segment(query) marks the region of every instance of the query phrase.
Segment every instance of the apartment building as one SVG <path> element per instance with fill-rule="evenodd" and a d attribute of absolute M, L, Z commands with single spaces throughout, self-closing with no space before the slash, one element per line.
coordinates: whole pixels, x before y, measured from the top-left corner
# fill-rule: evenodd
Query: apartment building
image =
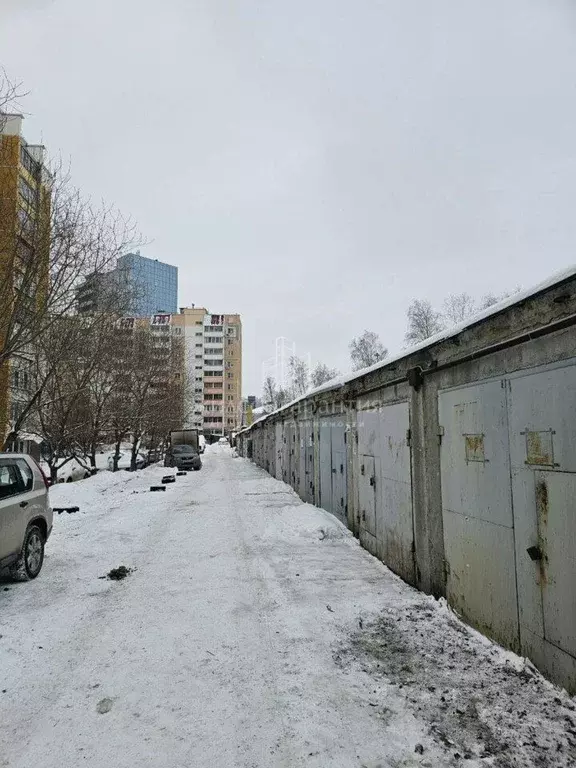
<path fill-rule="evenodd" d="M 50 214 L 51 204 L 49 174 L 45 166 L 45 147 L 27 143 L 22 133 L 23 116 L 18 114 L 0 114 L 0 299 L 5 307 L 17 307 L 23 318 L 27 317 L 45 297 L 48 283 L 50 244 Z M 5 436 L 29 399 L 32 382 L 32 351 L 22 349 L 0 367 L 0 437 Z M 0 325 L 5 329 L 10 310 Z M 2 337 L 0 346 L 6 341 Z"/>
<path fill-rule="evenodd" d="M 163 399 L 161 419 L 168 418 L 177 421 L 177 425 L 158 422 L 158 434 L 150 437 L 164 437 L 161 431 L 181 426 L 184 415 L 184 394 L 183 390 L 185 377 L 184 362 L 184 352 L 173 324 L 174 315 L 158 312 L 150 317 L 122 317 L 115 322 L 119 342 L 114 349 L 118 362 L 126 362 L 127 366 L 124 386 L 120 386 L 118 393 L 121 398 L 124 394 L 127 400 L 134 396 L 134 383 L 142 394 L 146 388 L 149 398 L 159 397 Z M 135 362 L 139 367 L 135 370 L 132 366 Z"/>
<path fill-rule="evenodd" d="M 242 405 L 241 391 L 242 373 L 242 328 L 240 314 L 213 314 L 203 307 L 193 307 L 180 308 L 180 313 L 173 316 L 174 332 L 183 336 L 185 365 L 189 391 L 186 427 L 202 429 L 205 434 L 224 435 L 232 431 L 241 423 Z"/>

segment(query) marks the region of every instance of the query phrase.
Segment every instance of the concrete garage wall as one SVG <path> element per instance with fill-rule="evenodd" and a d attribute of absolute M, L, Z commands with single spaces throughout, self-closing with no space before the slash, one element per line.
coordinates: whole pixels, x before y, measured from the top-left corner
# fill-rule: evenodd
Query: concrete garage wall
<path fill-rule="evenodd" d="M 471 624 L 500 643 L 530 657 L 551 678 L 576 692 L 576 457 L 576 269 L 488 311 L 471 322 L 372 369 L 325 386 L 265 418 L 239 434 L 240 452 L 294 487 L 301 497 L 342 518 L 361 543 L 405 580 L 431 595 L 442 596 Z"/>

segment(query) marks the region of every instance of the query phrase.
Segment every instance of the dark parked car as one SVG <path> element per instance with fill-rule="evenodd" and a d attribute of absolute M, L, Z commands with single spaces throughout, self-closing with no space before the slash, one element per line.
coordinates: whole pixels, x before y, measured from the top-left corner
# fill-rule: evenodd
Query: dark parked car
<path fill-rule="evenodd" d="M 192 446 L 186 445 L 175 445 L 168 448 L 165 458 L 165 467 L 174 467 L 180 470 L 188 470 L 192 469 L 196 471 L 201 469 L 202 463 L 200 456 Z"/>

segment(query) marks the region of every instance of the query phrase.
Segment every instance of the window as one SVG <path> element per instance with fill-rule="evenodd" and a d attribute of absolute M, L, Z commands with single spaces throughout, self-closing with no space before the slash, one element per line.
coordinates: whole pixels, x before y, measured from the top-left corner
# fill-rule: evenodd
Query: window
<path fill-rule="evenodd" d="M 36 202 L 36 191 L 23 177 L 19 177 L 19 191 L 21 196 L 26 203 L 31 206 L 34 206 Z"/>
<path fill-rule="evenodd" d="M 229 391 L 233 389 L 232 385 L 230 383 L 229 385 L 228 383 L 227 388 Z"/>
<path fill-rule="evenodd" d="M 202 382 L 203 378 L 202 380 L 202 377 L 197 377 L 194 379 L 198 382 Z"/>
<path fill-rule="evenodd" d="M 20 416 L 23 410 L 23 403 L 19 402 L 12 402 L 10 408 L 10 417 L 12 422 L 15 422 Z"/>
<path fill-rule="evenodd" d="M 234 419 L 228 418 L 227 422 L 229 426 L 234 424 Z"/>
<path fill-rule="evenodd" d="M 203 332 L 201 331 L 196 331 L 195 336 L 197 337 L 201 337 L 203 336 Z"/>
<path fill-rule="evenodd" d="M 23 482 L 14 462 L 4 461 L 0 466 L 0 499 L 15 495 L 23 491 Z"/>
<path fill-rule="evenodd" d="M 202 348 L 203 346 L 203 344 L 201 343 L 197 343 L 195 344 L 196 348 Z"/>
<path fill-rule="evenodd" d="M 227 374 L 227 378 L 229 379 L 233 378 L 233 373 L 229 372 Z"/>
<path fill-rule="evenodd" d="M 199 325 L 201 326 L 202 325 L 202 321 L 196 321 L 197 322 L 194 324 Z"/>
<path fill-rule="evenodd" d="M 35 175 L 38 171 L 40 165 L 35 161 L 26 148 L 22 145 L 20 149 L 20 160 L 22 165 L 31 175 Z"/>
<path fill-rule="evenodd" d="M 195 355 L 195 359 L 198 360 L 202 360 L 203 358 L 203 356 L 201 355 Z"/>
<path fill-rule="evenodd" d="M 33 474 L 27 462 L 23 459 L 16 459 L 16 463 L 19 469 L 22 478 L 24 491 L 31 491 L 33 488 Z"/>
<path fill-rule="evenodd" d="M 198 365 L 196 367 L 195 365 L 195 370 L 199 370 L 201 371 L 203 367 L 204 366 Z"/>
<path fill-rule="evenodd" d="M 233 339 L 229 338 L 227 340 L 227 345 L 230 346 L 233 344 Z"/>

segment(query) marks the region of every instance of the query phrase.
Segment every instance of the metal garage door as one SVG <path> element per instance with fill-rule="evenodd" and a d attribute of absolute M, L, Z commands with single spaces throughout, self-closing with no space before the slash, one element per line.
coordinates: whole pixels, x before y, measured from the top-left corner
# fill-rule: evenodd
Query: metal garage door
<path fill-rule="evenodd" d="M 332 512 L 345 522 L 347 515 L 347 464 L 346 441 L 346 427 L 344 421 L 335 421 L 332 427 L 331 436 L 332 464 L 332 491 L 331 495 L 332 501 Z"/>
<path fill-rule="evenodd" d="M 518 648 L 518 632 L 513 523 L 509 479 L 510 471 L 505 381 L 495 380 L 477 385 L 441 392 L 439 396 L 439 420 L 444 433 L 441 439 L 441 483 L 448 598 L 457 610 L 491 635 L 511 647 Z"/>
<path fill-rule="evenodd" d="M 319 427 L 319 447 L 320 491 L 320 506 L 327 511 L 332 511 L 332 442 L 331 437 L 332 423 L 332 419 L 328 417 L 320 420 Z"/>
<path fill-rule="evenodd" d="M 570 365 L 512 377 L 509 382 L 509 417 L 512 488 L 516 534 L 516 551 L 522 648 L 538 661 L 544 642 L 546 655 L 556 657 L 558 666 L 576 683 L 576 366 Z"/>
<path fill-rule="evenodd" d="M 360 467 L 365 466 L 365 474 L 359 473 L 360 537 L 366 547 L 409 583 L 415 580 L 414 551 L 414 532 L 411 481 L 411 455 L 408 441 L 409 421 L 409 407 L 407 403 L 399 403 L 359 411 L 357 417 L 358 450 Z M 373 524 L 370 517 L 370 505 L 373 493 L 376 517 Z M 374 457 L 374 469 L 372 474 L 369 457 Z"/>

